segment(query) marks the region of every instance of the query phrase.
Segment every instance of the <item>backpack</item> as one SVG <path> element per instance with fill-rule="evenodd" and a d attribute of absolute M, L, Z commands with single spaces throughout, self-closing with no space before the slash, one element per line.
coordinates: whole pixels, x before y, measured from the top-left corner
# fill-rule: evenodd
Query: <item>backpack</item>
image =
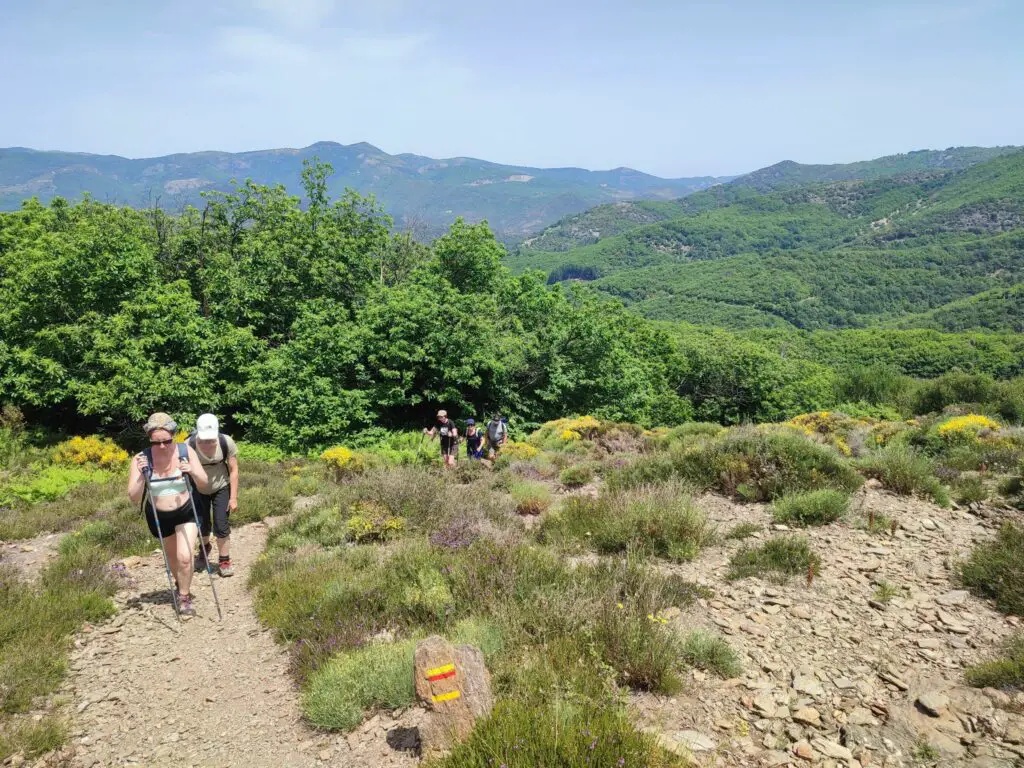
<path fill-rule="evenodd" d="M 218 432 L 218 442 L 222 455 L 221 463 L 227 466 L 228 450 L 226 436 L 222 433 Z M 188 436 L 187 442 L 189 446 L 196 450 L 198 456 L 199 454 L 197 446 L 197 437 L 195 433 L 193 433 Z M 200 455 L 200 460 L 202 463 L 202 458 Z"/>

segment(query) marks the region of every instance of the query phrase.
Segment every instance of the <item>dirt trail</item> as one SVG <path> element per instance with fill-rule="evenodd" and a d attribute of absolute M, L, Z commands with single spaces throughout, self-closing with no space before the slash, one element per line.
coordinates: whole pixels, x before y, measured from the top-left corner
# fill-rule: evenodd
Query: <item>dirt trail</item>
<path fill-rule="evenodd" d="M 225 579 L 215 576 L 225 620 L 218 624 L 208 578 L 199 572 L 192 586 L 198 616 L 183 624 L 178 633 L 159 551 L 147 557 L 126 559 L 126 587 L 117 596 L 119 612 L 108 624 L 89 628 L 78 636 L 71 659 L 72 672 L 65 686 L 73 716 L 70 765 L 84 768 L 128 765 L 149 766 L 229 766 L 310 768 L 321 765 L 376 766 L 415 764 L 415 760 L 389 748 L 386 733 L 400 723 L 390 718 L 375 717 L 348 736 L 315 732 L 301 722 L 297 691 L 288 674 L 286 653 L 258 623 L 246 583 L 251 565 L 263 549 L 268 526 L 260 523 L 237 529 L 232 538 L 236 576 Z"/>
<path fill-rule="evenodd" d="M 9 565 L 18 569 L 24 577 L 31 579 L 36 578 L 44 567 L 57 557 L 59 546 L 64 534 L 60 533 L 47 533 L 31 539 L 26 539 L 9 542 L 0 542 L 0 566 Z"/>

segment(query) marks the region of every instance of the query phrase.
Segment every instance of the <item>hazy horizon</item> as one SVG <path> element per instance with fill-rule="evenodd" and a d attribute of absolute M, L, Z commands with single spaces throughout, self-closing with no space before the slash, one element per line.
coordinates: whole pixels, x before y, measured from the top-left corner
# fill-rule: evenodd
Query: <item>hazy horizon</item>
<path fill-rule="evenodd" d="M 391 154 L 410 153 L 438 158 L 471 157 L 509 165 L 604 169 L 627 167 L 664 177 L 737 175 L 787 159 L 803 163 L 844 163 L 921 149 L 1024 144 L 1024 103 L 1012 96 L 1024 79 L 1024 7 L 1010 0 L 868 1 L 848 6 L 808 2 L 640 2 L 628 8 L 605 0 L 546 3 L 529 0 L 511 7 L 495 3 L 336 0 L 182 0 L 156 7 L 119 0 L 91 7 L 64 0 L 44 0 L 7 9 L 0 33 L 0 57 L 8 73 L 0 145 L 142 158 L 197 151 L 239 152 L 307 146 L 318 141 L 371 144 Z"/>

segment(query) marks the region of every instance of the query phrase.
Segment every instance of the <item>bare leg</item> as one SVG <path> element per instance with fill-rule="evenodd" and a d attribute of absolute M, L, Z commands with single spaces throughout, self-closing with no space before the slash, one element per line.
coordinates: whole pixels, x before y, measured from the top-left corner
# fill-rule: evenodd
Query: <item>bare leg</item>
<path fill-rule="evenodd" d="M 163 542 L 171 572 L 176 584 L 178 585 L 178 593 L 182 595 L 181 590 L 179 574 L 179 555 L 176 534 L 173 532 L 163 537 Z"/>
<path fill-rule="evenodd" d="M 173 548 L 176 552 L 176 556 L 173 562 L 176 564 L 179 589 L 179 593 L 183 595 L 189 595 L 193 572 L 193 562 L 192 558 L 198 533 L 195 523 L 185 523 L 176 527 L 174 536 L 172 537 L 175 541 Z M 169 544 L 168 549 L 169 558 L 172 547 Z"/>
<path fill-rule="evenodd" d="M 219 557 L 229 557 L 230 555 L 229 549 L 230 545 L 230 537 L 225 537 L 221 538 L 217 538 L 217 546 Z"/>

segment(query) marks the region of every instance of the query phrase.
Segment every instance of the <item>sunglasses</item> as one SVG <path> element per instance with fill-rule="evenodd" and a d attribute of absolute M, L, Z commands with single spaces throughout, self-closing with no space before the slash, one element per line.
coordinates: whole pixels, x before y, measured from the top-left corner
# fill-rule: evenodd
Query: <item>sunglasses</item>
<path fill-rule="evenodd" d="M 174 441 L 173 437 L 165 440 L 151 440 L 150 444 L 154 446 L 164 446 L 171 445 Z"/>

